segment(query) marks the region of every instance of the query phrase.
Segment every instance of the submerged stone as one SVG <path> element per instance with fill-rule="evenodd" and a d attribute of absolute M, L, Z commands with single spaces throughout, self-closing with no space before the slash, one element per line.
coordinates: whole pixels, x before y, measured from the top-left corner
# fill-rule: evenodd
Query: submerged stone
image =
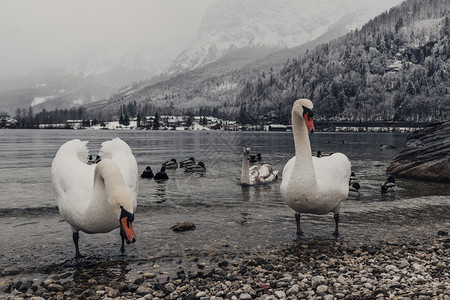
<path fill-rule="evenodd" d="M 408 137 L 404 147 L 391 163 L 387 170 L 388 174 L 400 177 L 423 180 L 446 182 L 450 182 L 450 121 L 439 123 L 431 124 L 420 130 L 411 133 Z"/>
<path fill-rule="evenodd" d="M 182 221 L 184 222 L 179 222 L 175 225 L 171 227 L 172 230 L 177 231 L 185 231 L 192 230 L 196 229 L 196 225 L 195 227 L 194 223 L 187 221 Z"/>

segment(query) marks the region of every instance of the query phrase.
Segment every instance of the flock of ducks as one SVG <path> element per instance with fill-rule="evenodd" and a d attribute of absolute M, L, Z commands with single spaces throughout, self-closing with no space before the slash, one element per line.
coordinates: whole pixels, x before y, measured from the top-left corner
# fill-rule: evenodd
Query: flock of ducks
<path fill-rule="evenodd" d="M 118 137 L 103 143 L 98 157 L 95 161 L 90 157 L 89 163 L 82 162 L 78 157 L 88 157 L 87 141 L 77 139 L 67 142 L 60 147 L 52 163 L 52 180 L 60 214 L 72 229 L 76 258 L 82 257 L 78 247 L 79 231 L 91 234 L 108 232 L 119 227 L 122 240 L 121 253 L 125 252 L 124 243 L 134 243 L 137 239 L 132 225 L 137 204 L 138 169 L 136 160 L 129 146 Z M 300 223 L 301 213 L 326 214 L 330 212 L 334 213 L 335 227 L 333 235 L 338 236 L 339 212 L 342 201 L 346 199 L 354 187 L 358 192 L 356 176 L 351 173 L 351 165 L 349 159 L 343 153 L 334 153 L 325 157 L 319 152 L 312 156 L 308 134 L 315 131 L 313 123 L 313 103 L 307 99 L 298 99 L 292 107 L 292 125 L 295 147 L 295 155 L 285 164 L 280 189 L 281 195 L 288 206 L 294 210 L 297 227 L 297 234 L 302 234 Z M 245 146 L 242 155 L 242 166 L 240 182 L 242 186 L 248 186 L 271 183 L 277 180 L 279 171 L 274 169 L 268 163 L 261 164 L 261 154 L 250 154 L 251 147 Z M 162 164 L 160 172 L 153 174 L 151 167 L 147 165 L 140 178 L 168 179 L 165 169 L 184 168 L 186 172 L 205 172 L 206 168 L 203 162 L 196 163 L 193 157 L 178 163 L 174 158 Z M 383 188 L 391 188 L 395 181 L 387 179 Z M 67 173 L 67 169 L 73 170 Z"/>
<path fill-rule="evenodd" d="M 206 171 L 206 167 L 204 162 L 200 161 L 197 165 L 194 158 L 190 157 L 189 159 L 183 161 L 178 164 L 177 160 L 174 158 L 170 160 L 163 163 L 162 164 L 160 171 L 154 174 L 150 166 L 147 166 L 141 175 L 141 178 L 149 179 L 153 179 L 159 181 L 167 180 L 170 178 L 165 171 L 167 169 L 171 169 L 184 168 L 186 172 L 195 172 L 202 173 Z"/>
<path fill-rule="evenodd" d="M 359 198 L 360 194 L 359 190 L 362 189 L 356 176 L 354 172 L 351 172 L 351 174 L 349 182 L 349 192 L 348 196 L 354 198 Z M 385 193 L 395 191 L 396 186 L 394 177 L 392 176 L 388 176 L 386 180 L 382 183 L 381 188 L 380 186 L 381 193 Z"/>

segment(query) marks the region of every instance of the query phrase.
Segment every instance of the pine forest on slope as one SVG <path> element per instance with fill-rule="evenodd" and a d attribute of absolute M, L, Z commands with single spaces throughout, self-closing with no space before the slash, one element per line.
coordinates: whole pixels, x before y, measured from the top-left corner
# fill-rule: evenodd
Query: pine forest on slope
<path fill-rule="evenodd" d="M 109 100 L 96 102 L 84 108 L 85 118 L 95 118 L 102 120 L 123 114 L 131 116 L 161 114 L 212 114 L 227 119 L 237 119 L 245 123 L 279 122 L 289 123 L 291 105 L 296 99 L 304 97 L 313 99 L 318 119 L 367 121 L 390 120 L 419 121 L 432 121 L 448 119 L 450 102 L 449 79 L 450 61 L 450 0 L 409 0 L 368 22 L 361 30 L 353 32 L 333 41 L 308 50 L 301 46 L 286 51 L 293 56 L 278 64 L 274 56 L 284 57 L 284 50 L 266 57 L 263 49 L 259 49 L 261 60 L 239 68 L 237 61 L 246 55 L 254 55 L 254 49 L 250 47 L 231 52 L 216 62 L 156 84 L 149 85 L 144 82 L 130 87 L 114 95 Z M 45 112 L 46 116 L 62 112 Z"/>
<path fill-rule="evenodd" d="M 364 120 L 368 121 L 383 120 L 427 121 L 448 119 L 450 100 L 449 82 L 450 58 L 450 0 L 409 0 L 372 20 L 362 28 L 332 42 L 324 44 L 301 56 L 289 59 L 284 64 L 271 66 L 254 64 L 245 68 L 232 70 L 226 75 L 214 76 L 215 72 L 226 64 L 226 58 L 209 66 L 178 76 L 170 80 L 151 86 L 145 86 L 134 93 L 117 95 L 110 100 L 124 104 L 135 101 L 143 108 L 147 104 L 152 108 L 181 113 L 198 113 L 200 106 L 204 112 L 216 111 L 220 117 L 239 118 L 247 122 L 257 122 L 265 116 L 287 124 L 290 116 L 289 110 L 294 100 L 304 97 L 314 100 L 318 117 L 329 119 Z"/>

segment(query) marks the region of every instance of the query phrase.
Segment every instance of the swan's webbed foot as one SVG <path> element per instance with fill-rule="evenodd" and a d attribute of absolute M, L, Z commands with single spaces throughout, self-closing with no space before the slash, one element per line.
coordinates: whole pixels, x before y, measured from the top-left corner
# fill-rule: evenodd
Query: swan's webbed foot
<path fill-rule="evenodd" d="M 303 231 L 301 230 L 300 223 L 300 214 L 298 213 L 296 213 L 295 216 L 297 228 L 297 232 L 296 232 L 298 236 L 299 236 L 303 235 Z"/>
<path fill-rule="evenodd" d="M 85 256 L 80 254 L 79 252 L 77 253 L 76 254 L 74 258 L 75 259 L 81 259 L 85 258 Z"/>
<path fill-rule="evenodd" d="M 337 238 L 339 235 L 338 224 L 339 226 L 339 213 L 335 213 L 334 215 L 335 225 L 335 230 L 332 234 L 333 236 Z"/>

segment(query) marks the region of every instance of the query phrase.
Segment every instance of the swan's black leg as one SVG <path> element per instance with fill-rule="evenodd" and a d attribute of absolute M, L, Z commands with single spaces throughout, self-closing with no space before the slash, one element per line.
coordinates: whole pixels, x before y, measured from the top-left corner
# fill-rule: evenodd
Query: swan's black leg
<path fill-rule="evenodd" d="M 301 231 L 300 222 L 300 214 L 298 213 L 296 213 L 295 216 L 297 228 L 297 235 L 302 235 L 303 233 L 302 229 Z"/>
<path fill-rule="evenodd" d="M 76 254 L 75 258 L 81 258 L 84 257 L 80 254 L 78 241 L 79 239 L 79 233 L 77 232 L 73 232 L 73 239 L 75 246 Z"/>
<path fill-rule="evenodd" d="M 121 239 L 122 243 L 121 247 L 120 251 L 121 249 L 121 254 L 124 255 L 125 255 L 125 239 L 124 234 L 121 229 L 120 236 L 121 234 Z"/>
<path fill-rule="evenodd" d="M 339 235 L 338 227 L 339 221 L 339 213 L 335 213 L 334 215 L 335 225 L 335 230 L 333 234 L 336 237 L 340 236 Z"/>

